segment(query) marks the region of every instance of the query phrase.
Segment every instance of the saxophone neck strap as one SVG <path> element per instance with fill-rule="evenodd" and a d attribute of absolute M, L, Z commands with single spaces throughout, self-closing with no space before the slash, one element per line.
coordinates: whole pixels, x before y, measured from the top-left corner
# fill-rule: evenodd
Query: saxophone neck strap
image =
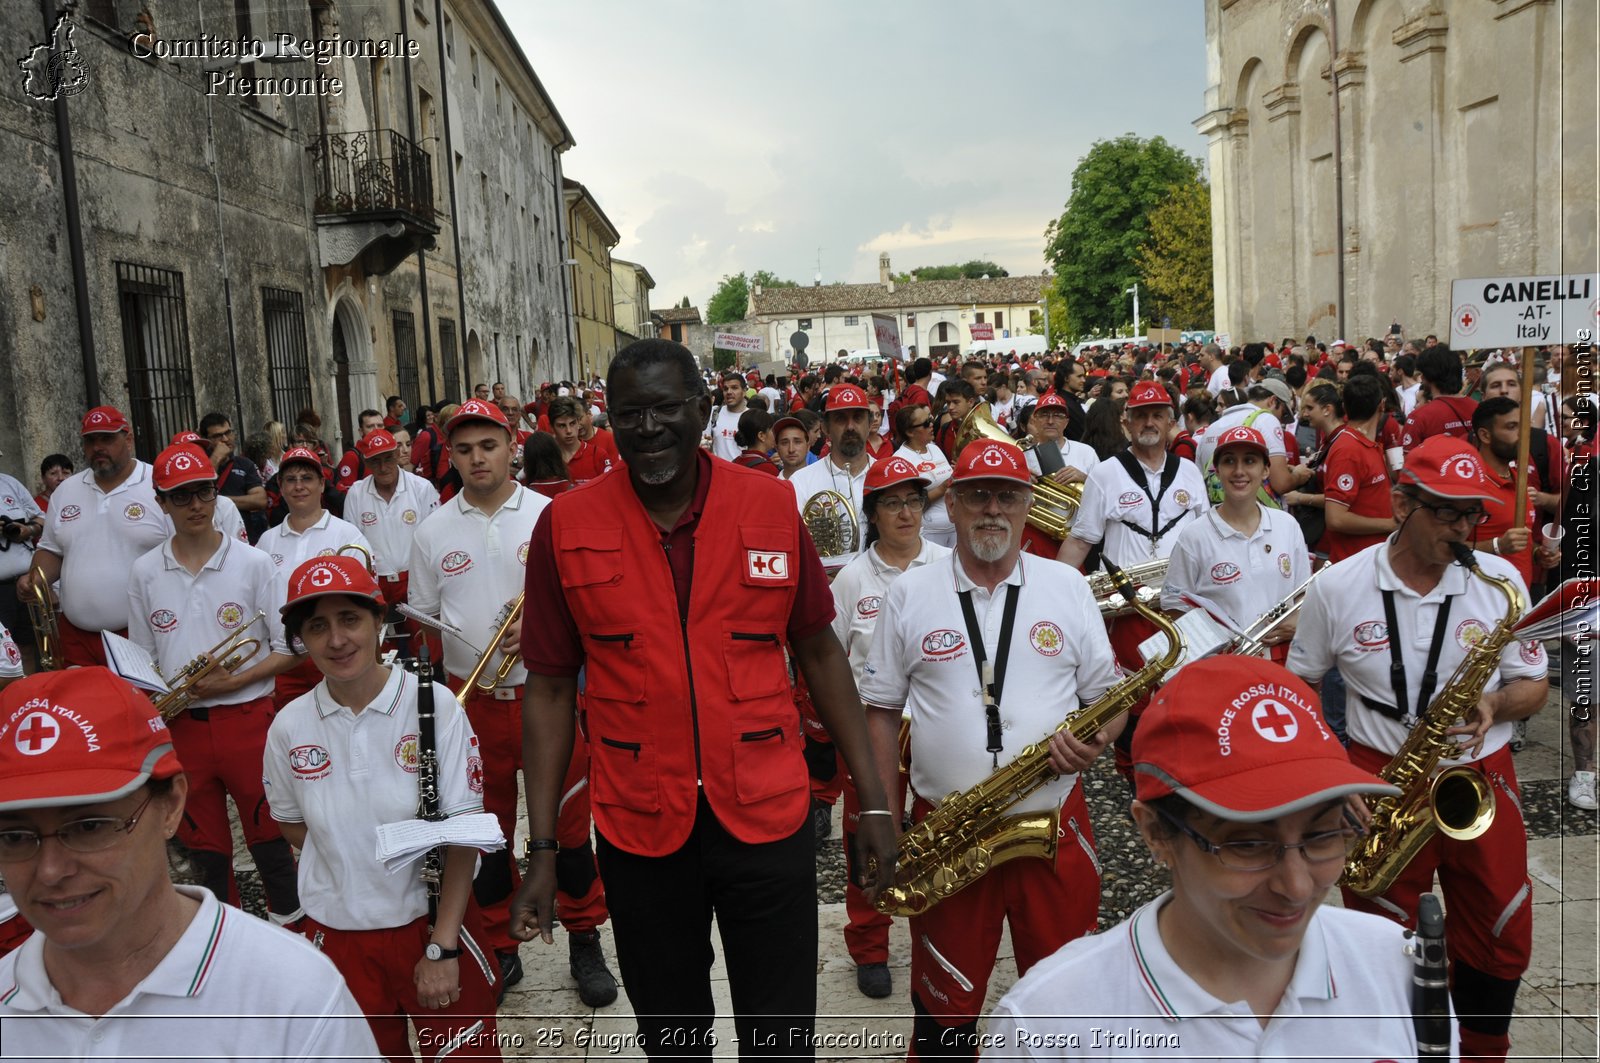
<path fill-rule="evenodd" d="M 1393 591 L 1383 590 L 1382 595 L 1387 627 L 1390 658 L 1390 680 L 1395 699 L 1396 716 L 1390 718 L 1408 722 L 1417 718 L 1411 714 L 1408 696 L 1408 683 L 1397 623 L 1397 616 Z M 1438 682 L 1438 664 L 1443 648 L 1455 595 L 1447 595 L 1439 607 L 1417 701 L 1417 715 L 1425 712 L 1431 701 Z"/>
<path fill-rule="evenodd" d="M 984 630 L 977 620 L 970 590 L 958 593 L 983 697 L 986 722 L 986 750 L 992 754 L 998 768 L 998 754 L 1003 747 L 999 707 L 1009 658 L 1018 599 L 1017 584 L 1007 584 L 1000 632 L 994 662 L 989 662 L 984 640 Z"/>
<path fill-rule="evenodd" d="M 1156 556 L 1157 545 L 1162 537 L 1187 516 L 1187 509 L 1182 510 L 1164 525 L 1160 525 L 1159 507 L 1167 491 L 1175 480 L 1181 458 L 1168 451 L 1156 491 L 1152 495 L 1144 467 L 1130 450 L 1125 449 L 1113 455 L 1137 488 L 1149 499 L 1151 507 L 1151 523 L 1148 529 L 1124 518 L 1119 518 L 1120 522 L 1149 541 L 1152 557 Z"/>

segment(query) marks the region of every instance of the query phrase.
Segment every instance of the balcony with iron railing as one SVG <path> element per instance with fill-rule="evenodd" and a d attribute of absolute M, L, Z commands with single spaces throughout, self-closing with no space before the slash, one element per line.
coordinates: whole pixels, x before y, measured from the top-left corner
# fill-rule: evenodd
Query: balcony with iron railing
<path fill-rule="evenodd" d="M 315 207 L 324 266 L 343 265 L 360 258 L 369 274 L 385 274 L 418 248 L 431 249 L 440 227 L 435 207 L 432 163 L 428 152 L 392 128 L 361 131 L 330 133 L 315 137 L 308 148 L 316 180 Z"/>

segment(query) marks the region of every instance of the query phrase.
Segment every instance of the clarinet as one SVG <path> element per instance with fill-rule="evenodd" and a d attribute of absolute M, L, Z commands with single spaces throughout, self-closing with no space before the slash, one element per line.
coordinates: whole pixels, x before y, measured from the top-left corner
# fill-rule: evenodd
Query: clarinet
<path fill-rule="evenodd" d="M 419 798 L 417 818 L 436 822 L 444 818 L 439 809 L 437 749 L 434 706 L 433 671 L 426 639 L 422 639 L 420 653 L 415 662 L 418 685 L 418 768 Z M 442 875 L 442 865 L 439 847 L 435 847 L 425 855 L 422 865 L 421 878 L 427 890 L 430 928 L 435 922 Z"/>
<path fill-rule="evenodd" d="M 1449 1002 L 1444 935 L 1444 918 L 1440 901 L 1433 892 L 1420 895 L 1416 932 L 1408 934 L 1414 940 L 1407 950 L 1414 958 L 1412 1000 L 1413 1020 L 1417 1043 L 1419 1063 L 1434 1059 L 1447 1059 L 1451 1056 Z"/>

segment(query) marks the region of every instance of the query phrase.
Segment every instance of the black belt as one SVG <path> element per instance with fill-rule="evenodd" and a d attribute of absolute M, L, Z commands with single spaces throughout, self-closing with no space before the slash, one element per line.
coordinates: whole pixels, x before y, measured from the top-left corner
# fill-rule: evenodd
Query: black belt
<path fill-rule="evenodd" d="M 195 721 L 204 723 L 210 721 L 210 712 L 212 708 L 223 709 L 231 708 L 234 706 L 210 706 L 206 707 L 195 707 L 185 710 L 186 714 Z"/>

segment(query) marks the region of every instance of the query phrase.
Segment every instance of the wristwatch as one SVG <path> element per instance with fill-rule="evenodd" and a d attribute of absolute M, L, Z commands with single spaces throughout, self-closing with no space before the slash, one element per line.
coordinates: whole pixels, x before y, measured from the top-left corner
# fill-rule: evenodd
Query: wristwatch
<path fill-rule="evenodd" d="M 462 953 L 462 948 L 444 948 L 436 943 L 430 942 L 426 945 L 424 952 L 425 958 L 431 961 L 437 961 L 458 958 Z"/>

